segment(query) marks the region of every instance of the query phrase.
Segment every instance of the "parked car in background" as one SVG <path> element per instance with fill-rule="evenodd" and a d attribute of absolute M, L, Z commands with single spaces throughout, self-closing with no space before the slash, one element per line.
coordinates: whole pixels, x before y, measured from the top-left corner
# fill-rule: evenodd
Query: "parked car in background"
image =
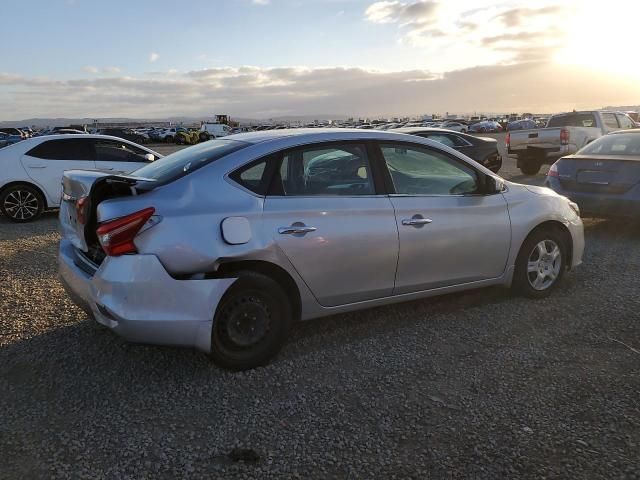
<path fill-rule="evenodd" d="M 205 141 L 209 140 L 213 138 L 223 137 L 232 134 L 232 129 L 229 125 L 217 123 L 202 123 L 199 136 L 201 141 Z"/>
<path fill-rule="evenodd" d="M 1 129 L 0 127 L 0 132 L 8 134 L 8 135 L 17 136 L 23 139 L 27 138 L 27 135 L 19 129 L 14 127 L 2 127 Z"/>
<path fill-rule="evenodd" d="M 466 124 L 461 123 L 457 122 L 446 122 L 442 124 L 441 125 L 441 129 L 442 128 L 453 131 L 464 133 L 468 132 L 469 128 Z"/>
<path fill-rule="evenodd" d="M 150 141 L 149 137 L 137 133 L 130 129 L 122 128 L 103 128 L 98 130 L 98 134 L 112 136 L 128 140 L 128 141 L 141 144 L 148 143 Z"/>
<path fill-rule="evenodd" d="M 454 149 L 462 153 L 495 173 L 499 171 L 502 165 L 502 159 L 498 147 L 498 143 L 496 139 L 479 137 L 444 129 L 430 128 L 411 128 L 405 127 L 393 130 L 395 132 L 408 134 L 430 139 Z"/>
<path fill-rule="evenodd" d="M 551 116 L 546 128 L 534 130 L 525 130 L 508 134 L 506 140 L 507 149 L 510 156 L 517 156 L 517 165 L 524 174 L 531 175 L 538 173 L 542 165 L 552 163 L 559 158 L 576 152 L 589 143 L 603 135 L 616 130 L 635 128 L 633 121 L 625 113 L 608 111 L 576 111 Z"/>
<path fill-rule="evenodd" d="M 45 209 L 59 207 L 62 189 L 61 182 L 64 171 L 71 169 L 97 169 L 107 171 L 112 174 L 121 173 L 129 173 L 161 157 L 158 153 L 123 139 L 109 136 L 84 134 L 80 135 L 55 135 L 31 138 L 0 150 L 0 210 L 11 220 L 17 222 L 26 222 L 36 219 Z"/>
<path fill-rule="evenodd" d="M 523 120 L 518 120 L 508 123 L 506 129 L 508 131 L 520 130 L 529 129 L 533 129 L 538 128 L 538 124 L 534 120 L 530 119 L 521 119 Z"/>
<path fill-rule="evenodd" d="M 482 121 L 473 124 L 469 126 L 469 131 L 476 133 L 495 133 L 502 132 L 503 128 L 501 124 L 495 121 Z"/>
<path fill-rule="evenodd" d="M 11 145 L 20 141 L 24 140 L 24 136 L 17 134 L 12 134 L 0 131 L 0 146 L 4 146 Z"/>
<path fill-rule="evenodd" d="M 177 127 L 176 130 L 175 137 L 174 139 L 176 144 L 187 145 L 194 145 L 200 142 L 200 132 L 196 130 L 184 128 L 185 127 Z"/>
<path fill-rule="evenodd" d="M 640 220 L 640 128 L 631 130 L 621 130 L 602 136 L 584 147 L 574 154 L 562 157 L 552 165 L 548 172 L 545 183 L 548 187 L 576 202 L 585 216 L 604 217 L 625 217 Z"/>
<path fill-rule="evenodd" d="M 566 270 L 580 265 L 584 244 L 582 223 L 574 203 L 548 189 L 506 182 L 462 154 L 426 138 L 376 130 L 298 129 L 232 135 L 182 150 L 124 177 L 97 172 L 69 171 L 64 173 L 64 199 L 60 212 L 59 272 L 72 299 L 101 323 L 129 341 L 194 347 L 210 354 L 216 364 L 229 369 L 248 369 L 267 363 L 282 347 L 294 322 L 359 309 L 491 285 L 513 285 L 518 292 L 533 298 L 545 298 L 556 288 Z"/>

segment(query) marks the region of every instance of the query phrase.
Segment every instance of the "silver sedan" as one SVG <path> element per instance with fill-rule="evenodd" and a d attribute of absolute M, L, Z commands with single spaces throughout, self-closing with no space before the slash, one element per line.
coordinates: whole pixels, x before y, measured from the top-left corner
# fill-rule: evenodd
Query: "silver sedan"
<path fill-rule="evenodd" d="M 72 298 L 98 321 L 129 341 L 194 347 L 206 352 L 223 368 L 246 369 L 267 363 L 281 348 L 294 321 L 492 285 L 513 286 L 519 293 L 532 298 L 545 298 L 559 283 L 566 271 L 580 264 L 584 248 L 583 227 L 576 204 L 548 189 L 509 183 L 453 149 L 424 138 L 382 131 L 301 129 L 246 133 L 199 144 L 168 156 L 124 177 L 92 171 L 72 171 L 64 173 L 59 266 L 62 280 Z"/>

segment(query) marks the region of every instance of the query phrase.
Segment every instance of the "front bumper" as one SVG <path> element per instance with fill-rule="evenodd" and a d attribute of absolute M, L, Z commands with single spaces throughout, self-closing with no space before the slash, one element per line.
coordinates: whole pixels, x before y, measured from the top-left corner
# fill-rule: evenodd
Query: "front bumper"
<path fill-rule="evenodd" d="M 203 280 L 176 280 L 169 275 L 155 255 L 125 255 L 118 257 L 108 257 L 92 276 L 78 267 L 75 247 L 67 240 L 61 240 L 58 259 L 61 282 L 73 301 L 95 319 L 128 341 L 142 343 L 191 347 L 209 353 L 211 348 L 211 331 L 214 315 L 219 301 L 235 279 L 230 278 Z"/>

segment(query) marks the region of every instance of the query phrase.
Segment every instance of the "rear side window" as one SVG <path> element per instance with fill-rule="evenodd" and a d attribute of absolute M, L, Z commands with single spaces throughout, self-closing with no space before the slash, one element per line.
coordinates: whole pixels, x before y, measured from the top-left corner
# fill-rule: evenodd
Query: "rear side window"
<path fill-rule="evenodd" d="M 596 127 L 596 121 L 594 115 L 591 113 L 580 113 L 576 115 L 576 126 L 581 127 Z"/>
<path fill-rule="evenodd" d="M 133 162 L 146 163 L 149 161 L 144 157 L 148 152 L 125 142 L 120 142 L 107 139 L 103 140 L 95 140 L 96 161 L 117 162 Z"/>
<path fill-rule="evenodd" d="M 206 142 L 181 150 L 149 164 L 133 172 L 132 175 L 156 180 L 155 185 L 165 184 L 176 180 L 196 170 L 228 155 L 244 148 L 250 144 L 231 140 L 211 140 Z"/>
<path fill-rule="evenodd" d="M 603 112 L 602 117 L 604 123 L 608 128 L 617 129 L 619 128 L 618 122 L 617 122 L 615 114 L 611 113 L 604 113 Z"/>
<path fill-rule="evenodd" d="M 92 161 L 95 159 L 95 155 L 92 143 L 90 139 L 58 139 L 46 141 L 40 144 L 29 151 L 26 154 L 33 157 L 50 160 L 79 160 Z"/>
<path fill-rule="evenodd" d="M 259 195 L 265 195 L 268 188 L 268 180 L 266 176 L 268 158 L 241 168 L 230 175 L 230 178 L 245 188 Z"/>

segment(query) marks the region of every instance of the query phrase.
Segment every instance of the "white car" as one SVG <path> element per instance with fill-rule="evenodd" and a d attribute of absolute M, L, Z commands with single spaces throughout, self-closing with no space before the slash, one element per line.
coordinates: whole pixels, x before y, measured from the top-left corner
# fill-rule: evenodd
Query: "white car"
<path fill-rule="evenodd" d="M 113 136 L 78 134 L 35 137 L 0 149 L 0 211 L 11 220 L 17 222 L 26 222 L 36 219 L 45 209 L 58 207 L 61 201 L 63 172 L 67 170 L 87 169 L 109 171 L 115 174 L 129 173 L 140 168 L 161 157 L 158 153 L 129 141 Z"/>
<path fill-rule="evenodd" d="M 230 135 L 233 133 L 232 128 L 225 124 L 215 123 L 203 123 L 200 130 L 201 134 L 201 137 L 203 137 L 203 133 L 205 138 L 216 138 Z"/>
<path fill-rule="evenodd" d="M 466 133 L 468 132 L 468 126 L 464 124 L 456 122 L 445 122 L 438 128 L 442 128 L 455 131 L 457 132 Z"/>

